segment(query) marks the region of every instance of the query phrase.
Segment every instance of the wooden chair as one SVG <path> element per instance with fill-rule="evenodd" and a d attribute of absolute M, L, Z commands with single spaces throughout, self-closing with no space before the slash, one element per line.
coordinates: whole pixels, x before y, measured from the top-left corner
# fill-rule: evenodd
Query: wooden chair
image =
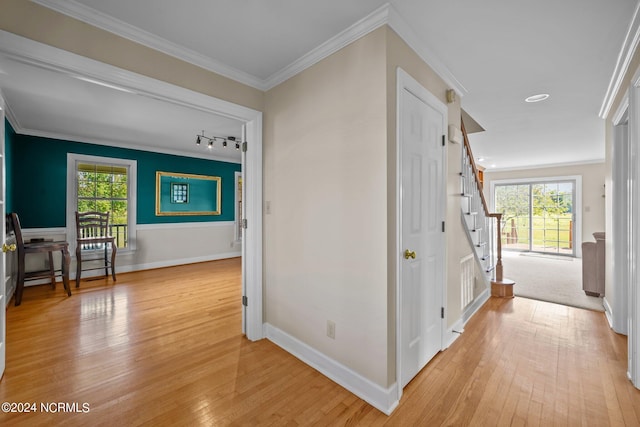
<path fill-rule="evenodd" d="M 70 257 L 68 249 L 68 242 L 64 241 L 48 241 L 40 240 L 36 241 L 24 242 L 19 219 L 17 213 L 8 213 L 7 223 L 10 229 L 8 232 L 14 232 L 17 250 L 18 263 L 17 267 L 18 273 L 15 297 L 15 306 L 20 306 L 23 294 L 25 281 L 45 278 L 49 278 L 53 289 L 56 287 L 56 276 L 61 275 L 62 279 L 67 295 L 71 296 L 69 281 L 69 271 Z M 48 253 L 49 266 L 48 270 L 44 270 L 25 272 L 25 256 L 32 253 Z M 60 251 L 62 255 L 61 266 L 60 270 L 54 269 L 53 252 Z"/>
<path fill-rule="evenodd" d="M 95 270 L 104 268 L 106 277 L 108 277 L 110 267 L 113 281 L 116 281 L 115 262 L 117 249 L 114 236 L 109 236 L 109 212 L 92 212 L 76 212 L 76 230 L 77 234 L 76 259 L 76 287 L 79 287 L 82 271 Z M 99 261 L 103 261 L 103 265 L 96 267 L 82 268 L 82 263 L 89 261 Z M 111 249 L 110 259 L 108 255 L 109 245 Z M 96 257 L 99 253 L 100 257 Z"/>

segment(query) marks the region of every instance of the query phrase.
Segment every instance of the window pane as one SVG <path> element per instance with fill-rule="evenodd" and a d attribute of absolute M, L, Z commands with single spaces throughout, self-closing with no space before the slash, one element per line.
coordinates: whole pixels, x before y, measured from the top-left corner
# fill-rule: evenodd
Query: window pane
<path fill-rule="evenodd" d="M 77 176 L 77 203 L 78 211 L 89 211 L 110 212 L 111 233 L 116 237 L 118 247 L 122 248 L 127 246 L 128 230 L 128 190 L 127 186 L 128 180 L 128 168 L 116 165 L 83 163 L 78 165 Z"/>

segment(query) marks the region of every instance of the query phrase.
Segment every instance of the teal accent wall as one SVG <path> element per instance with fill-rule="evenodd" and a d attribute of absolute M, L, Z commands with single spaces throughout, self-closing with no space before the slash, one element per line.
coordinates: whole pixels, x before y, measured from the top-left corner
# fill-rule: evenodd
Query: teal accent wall
<path fill-rule="evenodd" d="M 16 134 L 13 128 L 7 119 L 5 117 L 5 164 L 6 180 L 7 180 L 5 188 L 5 208 L 7 213 L 12 212 L 13 206 L 13 196 L 12 181 L 10 178 L 13 171 L 11 159 L 13 158 L 13 145 Z"/>
<path fill-rule="evenodd" d="M 66 197 L 67 153 L 71 153 L 136 160 L 137 164 L 137 224 L 193 222 L 230 221 L 235 219 L 234 174 L 242 168 L 240 164 L 157 153 L 85 143 L 14 134 L 11 161 L 11 173 L 6 180 L 12 183 L 13 192 L 12 209 L 20 215 L 21 225 L 26 228 L 66 227 Z M 222 180 L 222 213 L 217 216 L 155 216 L 155 189 L 156 171 L 172 172 L 219 176 Z"/>

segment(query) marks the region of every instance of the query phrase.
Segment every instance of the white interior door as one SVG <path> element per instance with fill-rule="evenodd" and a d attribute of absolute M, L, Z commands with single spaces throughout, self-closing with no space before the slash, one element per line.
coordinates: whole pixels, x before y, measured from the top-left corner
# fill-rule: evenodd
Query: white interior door
<path fill-rule="evenodd" d="M 5 279 L 0 294 L 0 379 L 4 373 L 6 357 L 6 307 L 8 303 L 7 292 L 7 280 L 5 272 L 5 263 L 6 259 L 5 254 L 6 226 L 5 215 L 6 211 L 5 202 L 5 191 L 6 181 L 4 148 L 5 146 L 5 105 L 4 100 L 0 94 L 0 216 L 0 235 L 4 250 L 0 252 L 0 278 Z"/>
<path fill-rule="evenodd" d="M 401 280 L 400 284 L 401 354 L 400 380 L 402 389 L 442 348 L 442 340 L 445 249 L 443 224 L 444 216 L 443 136 L 445 119 L 444 105 L 420 86 L 415 88 L 402 87 L 399 105 L 399 129 L 401 188 L 401 208 L 400 264 Z"/>

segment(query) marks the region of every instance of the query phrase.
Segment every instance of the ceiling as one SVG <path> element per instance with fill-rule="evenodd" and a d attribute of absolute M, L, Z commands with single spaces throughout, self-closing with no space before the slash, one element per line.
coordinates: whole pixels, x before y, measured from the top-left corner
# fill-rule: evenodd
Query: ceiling
<path fill-rule="evenodd" d="M 478 0 L 390 0 L 391 7 L 413 31 L 418 42 L 430 51 L 458 82 L 463 108 L 486 130 L 470 137 L 475 156 L 484 167 L 500 169 L 600 161 L 604 159 L 604 122 L 598 115 L 636 6 L 637 0 L 540 0 L 536 1 Z M 385 4 L 384 0 L 215 0 L 147 0 L 127 1 L 75 0 L 35 0 L 41 4 L 151 46 L 162 46 L 165 51 L 263 90 L 273 86 L 289 67 L 308 53 Z M 23 129 L 87 141 L 108 139 L 120 144 L 182 152 L 186 155 L 208 156 L 208 149 L 194 145 L 197 133 L 240 137 L 240 122 L 87 82 L 51 71 L 0 58 L 0 86 L 14 115 Z M 525 103 L 524 98 L 539 93 L 551 94 L 548 100 L 537 103 Z M 236 150 L 219 150 L 213 155 L 238 159 Z"/>

